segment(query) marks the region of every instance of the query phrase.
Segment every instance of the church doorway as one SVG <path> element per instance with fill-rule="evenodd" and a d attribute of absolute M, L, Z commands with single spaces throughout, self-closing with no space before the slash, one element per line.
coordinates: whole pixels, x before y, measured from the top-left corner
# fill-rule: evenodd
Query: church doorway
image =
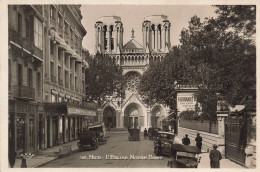
<path fill-rule="evenodd" d="M 105 125 L 106 129 L 109 125 L 110 127 L 111 128 L 115 128 L 116 126 L 116 113 L 115 109 L 110 106 L 108 106 L 104 108 L 103 115 L 103 121 Z"/>
<path fill-rule="evenodd" d="M 151 112 L 151 126 L 157 127 L 161 127 L 162 125 L 162 121 L 165 117 L 165 112 L 163 108 L 159 105 L 158 105 L 154 107 Z"/>
<path fill-rule="evenodd" d="M 141 106 L 135 103 L 131 103 L 133 104 L 128 105 L 125 110 L 124 113 L 124 127 L 127 128 L 138 128 L 144 126 L 144 118 Z"/>

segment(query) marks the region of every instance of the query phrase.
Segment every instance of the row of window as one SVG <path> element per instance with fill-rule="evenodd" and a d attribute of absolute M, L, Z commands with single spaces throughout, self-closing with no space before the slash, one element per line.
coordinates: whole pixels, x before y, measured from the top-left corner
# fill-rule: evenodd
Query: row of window
<path fill-rule="evenodd" d="M 65 34 L 69 35 L 69 31 L 70 31 L 70 35 L 71 35 L 70 37 L 71 41 L 72 41 L 76 40 L 75 41 L 76 46 L 80 46 L 81 45 L 81 41 L 79 37 L 75 34 L 72 28 L 69 29 L 69 24 L 63 20 L 63 16 L 62 18 L 61 14 L 58 13 L 57 22 L 59 27 L 62 28 L 64 24 L 64 26 Z M 56 10 L 54 6 L 51 6 L 50 10 L 50 14 L 51 20 L 52 18 L 55 22 L 56 21 L 55 16 L 56 16 L 55 13 L 56 15 Z"/>
<path fill-rule="evenodd" d="M 24 86 L 24 81 L 27 80 L 27 86 L 32 89 L 33 89 L 33 82 L 34 80 L 33 69 L 29 68 L 27 70 L 27 77 L 25 78 L 26 75 L 24 75 L 24 66 L 22 64 L 18 63 L 17 66 L 17 73 L 16 71 L 17 77 L 17 81 L 18 88 L 22 88 L 20 87 Z M 36 89 L 38 97 L 40 97 L 41 93 L 41 74 L 42 73 L 38 72 L 36 74 Z M 12 60 L 8 59 L 8 68 L 9 72 L 8 75 L 9 81 L 8 79 L 9 89 L 13 88 L 12 87 L 12 77 L 15 77 L 12 74 L 12 66 L 11 61 Z"/>
<path fill-rule="evenodd" d="M 42 44 L 43 38 L 42 39 L 43 33 L 43 25 L 41 21 L 36 17 L 35 16 L 33 17 L 23 19 L 22 14 L 18 12 L 17 23 L 17 30 L 20 37 L 21 37 L 25 36 L 23 34 L 24 25 L 25 27 L 25 35 L 26 41 L 28 41 L 34 43 L 35 46 L 41 50 L 42 50 L 43 46 Z M 26 22 L 25 23 L 25 24 L 22 23 Z"/>
<path fill-rule="evenodd" d="M 68 74 L 70 73 L 66 70 L 65 71 L 65 77 L 64 75 L 65 83 L 65 87 L 68 88 L 69 88 L 69 84 L 72 90 L 73 89 L 72 76 L 72 74 Z M 54 63 L 52 62 L 50 62 L 51 77 L 51 81 L 55 83 L 56 83 L 56 77 L 54 77 L 55 73 L 54 75 Z M 60 66 L 58 66 L 58 81 L 59 85 L 62 85 L 63 87 L 63 82 L 62 82 L 63 80 L 61 74 L 62 74 L 62 70 Z M 76 75 L 75 78 L 75 80 L 74 85 L 76 89 L 77 93 L 79 90 L 77 90 L 78 83 L 78 79 Z M 84 90 L 84 81 L 82 81 L 82 87 Z M 70 80 L 69 78 L 70 75 Z"/>

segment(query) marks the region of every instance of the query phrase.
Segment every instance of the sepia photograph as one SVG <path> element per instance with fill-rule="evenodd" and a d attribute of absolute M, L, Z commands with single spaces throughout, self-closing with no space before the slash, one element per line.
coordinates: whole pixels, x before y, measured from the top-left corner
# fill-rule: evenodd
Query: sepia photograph
<path fill-rule="evenodd" d="M 5 57 L 1 57 L 1 84 L 6 85 L 6 113 L 6 120 L 0 124 L 5 126 L 6 138 L 1 137 L 1 152 L 6 149 L 7 170 L 13 168 L 126 168 L 189 168 L 210 169 L 215 168 L 230 169 L 256 169 L 257 159 L 256 122 L 257 96 L 256 23 L 257 3 L 239 4 L 177 4 L 172 3 L 154 4 L 89 4 L 83 3 L 76 4 L 59 2 L 55 3 L 36 3 L 28 4 L 25 0 L 23 4 L 6 4 L 6 24 L 7 30 L 8 44 Z M 5 72 L 5 80 L 2 72 Z"/>

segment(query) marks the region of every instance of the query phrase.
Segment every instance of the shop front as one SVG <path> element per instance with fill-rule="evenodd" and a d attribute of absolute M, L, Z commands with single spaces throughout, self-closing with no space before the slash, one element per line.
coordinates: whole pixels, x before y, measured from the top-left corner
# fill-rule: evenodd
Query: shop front
<path fill-rule="evenodd" d="M 58 103 L 45 103 L 45 111 L 47 119 L 47 143 L 48 147 L 52 147 L 78 139 L 79 133 L 83 131 L 83 127 L 84 121 L 89 120 L 92 116 L 92 118 L 96 116 L 96 112 L 93 110 L 86 109 L 85 107 L 78 106 L 71 104 L 68 102 L 60 102 Z"/>
<path fill-rule="evenodd" d="M 36 125 L 36 121 L 38 120 L 36 112 L 36 104 L 24 101 L 9 101 L 9 142 L 14 142 L 12 149 L 14 149 L 17 154 L 24 152 L 34 152 L 38 150 L 37 135 L 37 130 L 38 126 Z"/>

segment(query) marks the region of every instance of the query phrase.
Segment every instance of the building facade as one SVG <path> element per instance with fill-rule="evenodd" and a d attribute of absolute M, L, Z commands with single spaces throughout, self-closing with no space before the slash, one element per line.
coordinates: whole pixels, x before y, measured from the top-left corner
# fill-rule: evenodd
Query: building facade
<path fill-rule="evenodd" d="M 9 141 L 14 143 L 13 148 L 17 153 L 22 152 L 33 152 L 64 143 L 77 139 L 78 135 L 83 129 L 84 125 L 95 120 L 96 110 L 95 104 L 87 104 L 82 101 L 85 93 L 85 72 L 88 68 L 87 62 L 83 59 L 82 48 L 82 40 L 87 32 L 81 23 L 82 17 L 79 5 L 8 5 L 9 37 L 9 58 L 8 56 L 9 82 Z"/>
<path fill-rule="evenodd" d="M 125 99 L 112 99 L 105 104 L 100 114 L 100 120 L 103 120 L 106 126 L 121 128 L 136 127 L 146 128 L 150 126 L 161 126 L 161 122 L 169 113 L 169 108 L 159 104 L 157 104 L 151 107 L 147 106 L 141 99 L 137 91 L 137 85 L 139 84 L 140 78 L 151 61 L 162 60 L 168 52 L 171 46 L 170 39 L 170 32 L 171 24 L 168 20 L 168 17 L 163 15 L 152 15 L 144 18 L 142 25 L 143 44 L 139 44 L 135 39 L 134 30 L 132 30 L 132 38 L 125 44 L 123 44 L 123 31 L 124 33 L 123 23 L 120 17 L 116 16 L 104 16 L 99 18 L 95 25 L 96 33 L 96 51 L 99 52 L 109 54 L 114 61 L 121 66 L 123 70 L 123 74 L 126 79 L 126 87 L 125 91 L 126 95 Z"/>

